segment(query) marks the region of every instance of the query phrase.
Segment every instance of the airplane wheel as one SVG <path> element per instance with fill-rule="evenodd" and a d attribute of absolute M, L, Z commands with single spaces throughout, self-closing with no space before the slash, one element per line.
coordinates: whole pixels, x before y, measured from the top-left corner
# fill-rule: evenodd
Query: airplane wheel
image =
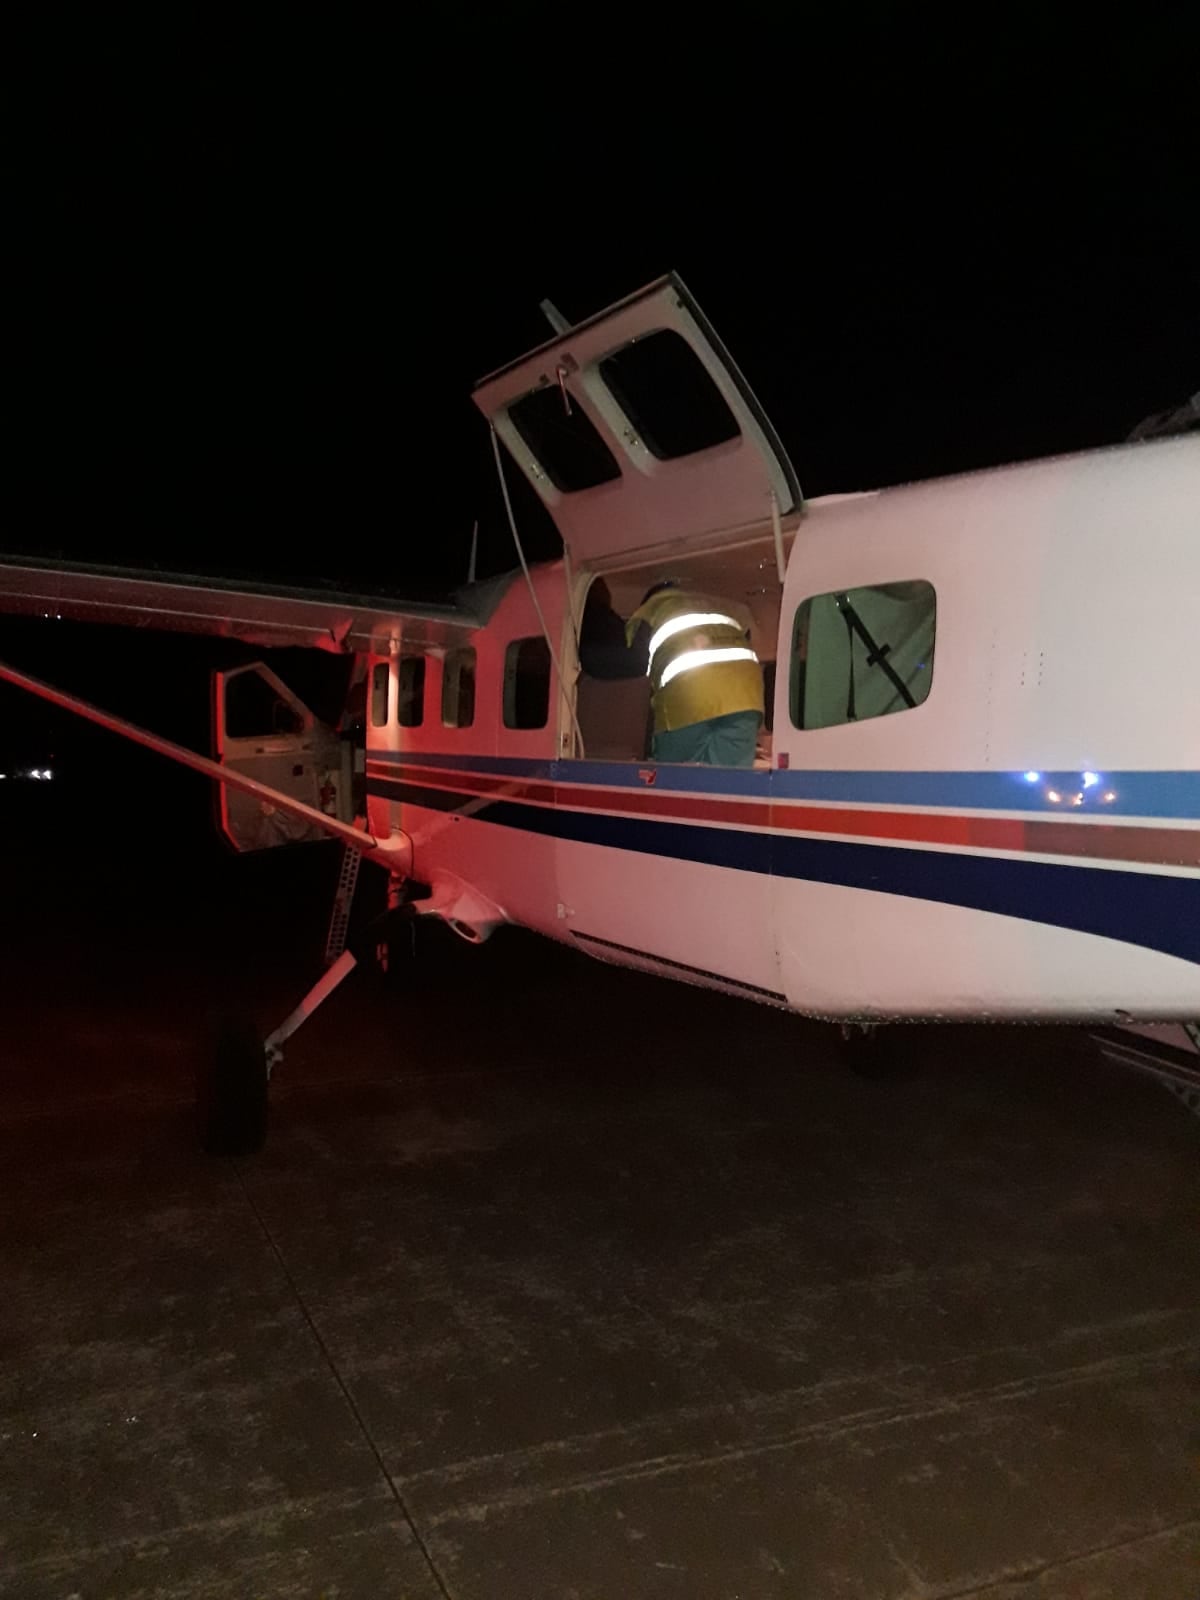
<path fill-rule="evenodd" d="M 223 1156 L 244 1156 L 258 1153 L 265 1143 L 268 1114 L 268 1079 L 265 1049 L 257 1032 L 247 1020 L 227 1020 L 220 1025 L 197 1078 L 197 1118 L 201 1144 L 206 1153 Z"/>
<path fill-rule="evenodd" d="M 844 1023 L 839 1025 L 839 1052 L 843 1061 L 858 1077 L 873 1081 L 897 1080 L 908 1076 L 912 1069 L 912 1058 L 895 1028 L 872 1024 Z"/>

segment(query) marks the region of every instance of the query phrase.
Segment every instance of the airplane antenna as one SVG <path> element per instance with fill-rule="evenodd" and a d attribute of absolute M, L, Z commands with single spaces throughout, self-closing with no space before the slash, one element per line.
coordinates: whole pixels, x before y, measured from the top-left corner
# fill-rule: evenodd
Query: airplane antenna
<path fill-rule="evenodd" d="M 554 332 L 561 335 L 569 333 L 571 328 L 571 324 L 549 298 L 540 301 L 539 308 L 550 324 Z"/>
<path fill-rule="evenodd" d="M 506 480 L 497 432 L 493 425 L 490 430 L 496 468 L 508 522 L 534 609 L 540 625 L 561 690 L 565 695 L 566 685 L 558 653 L 552 640 L 536 590 L 517 527 Z M 584 743 L 573 700 L 568 696 L 568 707 L 579 753 L 584 754 Z"/>
<path fill-rule="evenodd" d="M 1127 437 L 1130 442 L 1167 437 L 1200 430 L 1200 389 L 1179 407 L 1156 413 L 1144 419 Z"/>
<path fill-rule="evenodd" d="M 476 573 L 479 527 L 479 521 L 477 517 L 473 525 L 469 557 L 467 581 L 469 586 L 476 581 Z"/>

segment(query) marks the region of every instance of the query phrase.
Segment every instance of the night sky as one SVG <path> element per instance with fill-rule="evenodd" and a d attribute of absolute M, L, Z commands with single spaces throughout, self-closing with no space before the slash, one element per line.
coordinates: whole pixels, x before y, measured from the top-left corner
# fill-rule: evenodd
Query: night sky
<path fill-rule="evenodd" d="M 1147 413 L 1180 402 L 1200 384 L 1193 77 L 1195 24 L 1183 6 L 1087 39 L 1020 7 L 996 12 L 955 38 L 935 10 L 860 7 L 842 24 L 823 14 L 731 8 L 702 25 L 699 12 L 506 8 L 451 8 L 374 33 L 285 13 L 255 32 L 225 31 L 183 10 L 118 34 L 109 20 L 84 35 L 63 27 L 29 70 L 17 141 L 11 348 L 6 549 L 181 571 L 239 573 L 412 596 L 438 593 L 464 577 L 471 524 L 482 519 L 481 571 L 514 564 L 497 505 L 485 427 L 468 398 L 473 380 L 545 338 L 543 295 L 577 319 L 673 267 L 684 276 L 774 419 L 808 494 L 861 488 L 1120 440 Z M 0 622 L 2 652 L 93 687 L 109 679 L 128 709 L 133 658 L 180 665 L 188 644 L 63 626 L 51 651 L 29 622 Z M 557 540 L 527 496 L 520 511 L 532 553 L 553 555 Z"/>

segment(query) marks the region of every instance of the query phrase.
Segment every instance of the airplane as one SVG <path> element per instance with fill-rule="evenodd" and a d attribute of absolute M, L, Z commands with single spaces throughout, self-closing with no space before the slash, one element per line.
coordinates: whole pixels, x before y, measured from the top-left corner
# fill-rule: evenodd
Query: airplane
<path fill-rule="evenodd" d="M 346 847 L 321 978 L 266 1040 L 241 1024 L 228 1029 L 200 1085 L 201 1138 L 214 1153 L 249 1154 L 266 1138 L 268 1083 L 289 1038 L 356 965 L 346 932 L 360 862 L 385 871 L 391 918 L 438 918 L 472 945 L 515 923 L 601 959 L 830 1021 L 864 1072 L 885 1071 L 893 1021 L 1057 1022 L 1085 1025 L 1116 1060 L 1157 1073 L 1194 1109 L 1200 1107 L 1200 438 L 1157 427 L 1146 441 L 865 492 L 805 498 L 785 449 L 740 371 L 679 277 L 672 273 L 574 326 L 546 302 L 553 337 L 477 385 L 519 565 L 431 605 L 0 556 L 0 609 L 307 647 L 353 657 L 353 685 L 365 701 L 365 751 L 320 722 L 266 663 L 214 675 L 212 757 L 190 751 L 2 663 L 0 677 L 216 780 L 223 834 L 241 852 L 334 837 Z M 662 580 L 723 600 L 765 674 L 767 713 L 753 767 L 656 762 L 648 753 L 648 679 L 583 671 L 590 608 L 601 598 L 622 619 Z M 529 564 L 509 491 L 514 470 L 531 483 L 562 534 L 562 559 Z"/>

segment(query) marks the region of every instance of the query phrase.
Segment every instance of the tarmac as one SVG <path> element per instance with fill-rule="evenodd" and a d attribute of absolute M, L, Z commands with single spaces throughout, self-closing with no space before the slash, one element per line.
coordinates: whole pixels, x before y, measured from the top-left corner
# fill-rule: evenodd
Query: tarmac
<path fill-rule="evenodd" d="M 1165 1090 L 1104 1063 L 1077 1034 L 1055 1030 L 913 1030 L 910 1075 L 887 1085 L 858 1080 L 839 1062 L 829 1029 L 746 1003 L 608 967 L 514 931 L 477 950 L 429 937 L 386 980 L 359 971 L 294 1040 L 274 1083 L 269 1146 L 254 1160 L 205 1159 L 192 1140 L 190 1087 L 212 1009 L 249 1007 L 269 1028 L 312 978 L 331 856 L 310 856 L 311 899 L 289 901 L 276 865 L 148 863 L 132 887 L 117 849 L 32 863 L 10 848 L 0 1084 L 0 1595 L 17 1600 L 899 1600 L 1195 1600 L 1200 1591 L 1200 1250 L 1196 1123 Z"/>

